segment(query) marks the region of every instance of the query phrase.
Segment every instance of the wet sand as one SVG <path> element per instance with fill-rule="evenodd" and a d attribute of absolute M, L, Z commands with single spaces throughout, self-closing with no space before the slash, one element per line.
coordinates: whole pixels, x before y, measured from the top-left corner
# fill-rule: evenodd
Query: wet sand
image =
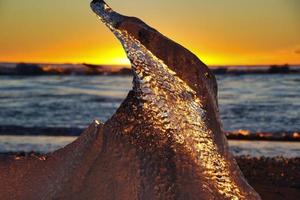
<path fill-rule="evenodd" d="M 246 156 L 242 156 L 238 157 L 235 157 L 240 167 L 249 183 L 250 183 L 261 196 L 265 200 L 300 200 L 300 158 L 282 158 L 284 157 L 269 158 L 265 157 L 257 158 Z M 12 158 L 31 157 L 42 156 L 41 154 L 35 153 L 31 153 L 27 154 L 23 153 L 0 153 L 0 164 L 5 165 L 8 160 Z"/>

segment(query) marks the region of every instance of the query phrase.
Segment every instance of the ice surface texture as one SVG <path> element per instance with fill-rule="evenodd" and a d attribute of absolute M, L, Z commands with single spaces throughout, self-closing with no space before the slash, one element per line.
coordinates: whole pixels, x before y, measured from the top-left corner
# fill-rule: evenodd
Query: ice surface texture
<path fill-rule="evenodd" d="M 258 194 L 248 185 L 234 159 L 228 150 L 228 145 L 219 120 L 217 97 L 217 84 L 214 76 L 205 65 L 193 54 L 181 46 L 165 37 L 155 30 L 136 18 L 123 16 L 115 12 L 104 2 L 94 0 L 91 5 L 92 9 L 109 28 L 121 42 L 131 62 L 134 73 L 133 89 L 129 93 L 127 97 L 115 114 L 104 124 L 95 122 L 73 143 L 64 148 L 46 156 L 37 158 L 18 158 L 0 164 L 0 199 L 150 199 L 259 199 Z"/>

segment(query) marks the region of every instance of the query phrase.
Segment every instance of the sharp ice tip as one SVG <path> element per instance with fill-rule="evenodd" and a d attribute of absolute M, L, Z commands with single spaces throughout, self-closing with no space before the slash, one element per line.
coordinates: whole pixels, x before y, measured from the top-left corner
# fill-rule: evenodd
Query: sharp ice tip
<path fill-rule="evenodd" d="M 99 2 L 100 3 L 104 1 L 102 0 L 94 0 L 90 3 L 98 3 Z"/>

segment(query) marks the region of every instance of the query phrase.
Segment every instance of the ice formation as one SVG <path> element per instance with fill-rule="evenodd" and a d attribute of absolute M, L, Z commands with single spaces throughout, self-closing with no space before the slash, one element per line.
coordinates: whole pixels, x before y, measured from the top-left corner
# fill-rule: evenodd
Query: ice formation
<path fill-rule="evenodd" d="M 0 199 L 141 199 L 235 199 L 260 199 L 259 195 L 248 185 L 234 159 L 228 150 L 228 145 L 219 120 L 216 80 L 207 67 L 193 54 L 178 44 L 168 39 L 155 30 L 136 18 L 123 16 L 115 12 L 102 0 L 94 0 L 91 4 L 92 9 L 109 28 L 121 42 L 131 62 L 134 75 L 133 88 L 115 114 L 104 124 L 95 121 L 75 142 L 60 150 L 42 157 L 12 160 L 0 164 Z"/>

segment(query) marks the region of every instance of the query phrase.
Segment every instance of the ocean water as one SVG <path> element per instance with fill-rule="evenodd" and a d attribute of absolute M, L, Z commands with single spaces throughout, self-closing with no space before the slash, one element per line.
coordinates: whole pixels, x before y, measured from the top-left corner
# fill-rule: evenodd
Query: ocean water
<path fill-rule="evenodd" d="M 32 77 L 0 76 L 0 127 L 13 127 L 12 130 L 22 127 L 35 127 L 44 128 L 43 131 L 47 131 L 47 127 L 76 128 L 84 128 L 95 119 L 99 119 L 104 122 L 114 113 L 128 93 L 132 86 L 132 77 L 128 76 L 44 76 Z M 221 116 L 225 130 L 230 131 L 245 129 L 254 132 L 271 132 L 275 134 L 279 132 L 300 132 L 300 75 L 244 75 L 240 76 L 226 75 L 218 75 L 219 99 Z M 36 151 L 44 153 L 56 150 L 75 140 L 77 137 L 25 136 L 7 136 L 2 132 L 0 139 L 0 152 Z M 236 155 L 270 156 L 300 157 L 300 143 L 276 142 L 236 141 L 230 141 L 230 149 Z"/>
<path fill-rule="evenodd" d="M 128 93 L 132 86 L 132 77 L 128 76 L 44 76 L 32 77 L 0 76 L 0 126 L 41 127 L 59 127 L 84 128 L 94 119 L 99 119 L 104 122 L 114 113 Z M 225 130 L 230 131 L 245 129 L 254 132 L 300 132 L 300 75 L 280 75 L 244 75 L 240 76 L 226 75 L 221 75 L 217 76 L 219 89 L 219 100 L 221 116 Z"/>

